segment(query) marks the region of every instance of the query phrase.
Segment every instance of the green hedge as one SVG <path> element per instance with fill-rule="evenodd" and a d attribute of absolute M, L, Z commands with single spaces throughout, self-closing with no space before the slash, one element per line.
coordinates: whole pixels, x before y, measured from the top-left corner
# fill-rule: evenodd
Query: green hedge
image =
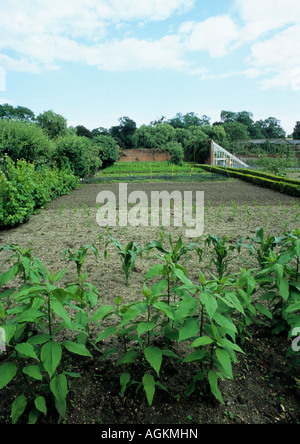
<path fill-rule="evenodd" d="M 202 168 L 209 171 L 230 177 L 234 177 L 254 184 L 260 186 L 272 189 L 272 190 L 287 194 L 296 197 L 300 197 L 300 181 L 287 179 L 274 175 L 251 170 L 245 169 L 239 169 L 218 167 L 209 165 L 198 165 Z"/>
<path fill-rule="evenodd" d="M 40 167 L 36 169 L 34 164 L 21 159 L 15 163 L 6 155 L 0 173 L 0 226 L 12 226 L 27 221 L 36 209 L 51 201 L 58 196 L 69 193 L 72 189 L 77 187 L 80 183 L 79 178 L 75 177 L 72 172 L 46 167 Z"/>

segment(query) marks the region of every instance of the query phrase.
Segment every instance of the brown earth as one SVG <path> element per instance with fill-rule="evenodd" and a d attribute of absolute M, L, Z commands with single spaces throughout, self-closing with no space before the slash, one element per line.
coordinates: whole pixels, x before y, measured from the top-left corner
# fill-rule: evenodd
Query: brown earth
<path fill-rule="evenodd" d="M 234 379 L 222 382 L 221 387 L 224 404 L 219 403 L 205 394 L 196 392 L 188 398 L 184 397 L 186 382 L 191 379 L 193 367 L 176 367 L 170 362 L 162 366 L 160 379 L 169 391 L 157 390 L 152 406 L 148 405 L 142 392 L 129 391 L 124 398 L 120 394 L 119 379 L 122 369 L 114 366 L 113 358 L 101 361 L 97 352 L 93 352 L 94 358 L 70 359 L 68 364 L 73 372 L 80 371 L 81 379 L 74 379 L 68 396 L 69 403 L 65 422 L 71 424 L 99 423 L 104 424 L 207 424 L 233 423 L 252 424 L 300 423 L 299 389 L 295 386 L 295 378 L 299 376 L 299 369 L 288 371 L 289 361 L 284 357 L 289 344 L 285 336 L 276 337 L 271 334 L 269 328 L 254 323 L 251 328 L 252 334 L 242 347 L 245 353 L 234 366 Z M 151 253 L 149 257 L 137 258 L 135 270 L 130 279 L 130 285 L 126 287 L 124 275 L 116 249 L 111 245 L 107 246 L 108 256 L 103 255 L 107 229 L 98 227 L 96 220 L 96 196 L 100 191 L 111 190 L 118 196 L 118 184 L 86 184 L 69 195 L 60 197 L 50 204 L 27 223 L 11 229 L 0 231 L 0 245 L 15 243 L 27 248 L 31 247 L 35 255 L 52 271 L 56 272 L 68 266 L 68 271 L 64 277 L 65 282 L 76 281 L 76 270 L 74 264 L 62 259 L 62 251 L 67 248 L 75 251 L 83 245 L 94 243 L 102 254 L 97 260 L 90 253 L 84 266 L 90 283 L 94 284 L 100 293 L 102 304 L 113 304 L 116 297 L 121 296 L 124 303 L 141 299 L 144 278 L 147 271 L 156 260 Z M 262 227 L 274 235 L 282 234 L 285 230 L 299 227 L 299 199 L 236 180 L 229 181 L 194 183 L 132 183 L 128 185 L 128 193 L 137 190 L 149 193 L 154 190 L 205 191 L 205 227 L 203 235 L 198 239 L 201 246 L 209 233 L 227 237 L 234 243 L 241 237 L 254 236 L 256 227 Z M 167 246 L 169 232 L 175 241 L 182 233 L 185 244 L 196 240 L 185 238 L 185 227 L 115 227 L 110 229 L 111 234 L 124 246 L 131 240 L 143 247 L 152 240 L 163 239 Z M 0 423 L 10 423 L 10 406 L 14 396 L 15 386 L 11 384 L 1 392 L 0 405 Z M 200 265 L 197 257 L 192 253 L 185 264 L 191 280 L 197 281 L 200 267 L 205 275 L 216 270 L 210 268 L 206 257 Z M 251 263 L 248 252 L 242 251 L 240 255 L 236 255 L 231 266 L 236 270 L 240 264 Z M 138 378 L 140 371 L 138 366 L 135 370 Z M 104 236 L 99 244 L 99 234 Z M 50 423 L 55 419 L 48 418 Z"/>

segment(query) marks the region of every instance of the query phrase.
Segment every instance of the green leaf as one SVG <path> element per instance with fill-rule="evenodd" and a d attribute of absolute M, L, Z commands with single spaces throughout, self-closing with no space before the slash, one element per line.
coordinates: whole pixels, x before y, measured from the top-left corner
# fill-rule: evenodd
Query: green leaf
<path fill-rule="evenodd" d="M 205 350 L 196 350 L 185 357 L 182 361 L 183 362 L 192 362 L 199 361 L 203 360 L 207 353 Z"/>
<path fill-rule="evenodd" d="M 39 359 L 36 354 L 33 347 L 30 343 L 20 343 L 15 346 L 15 350 L 19 353 L 37 360 L 39 361 Z"/>
<path fill-rule="evenodd" d="M 27 342 L 31 344 L 39 345 L 43 344 L 51 339 L 51 335 L 47 334 L 43 334 L 39 335 L 36 335 L 29 338 Z"/>
<path fill-rule="evenodd" d="M 198 307 L 198 303 L 197 299 L 189 295 L 185 295 L 182 299 L 178 304 L 178 306 L 174 314 L 174 320 L 180 320 L 192 315 L 196 311 Z"/>
<path fill-rule="evenodd" d="M 208 374 L 208 378 L 212 393 L 220 403 L 224 403 L 221 393 L 218 387 L 218 376 L 216 372 L 212 370 L 210 370 Z"/>
<path fill-rule="evenodd" d="M 143 334 L 149 331 L 152 331 L 155 326 L 155 322 L 153 321 L 149 321 L 151 322 L 140 322 L 137 327 L 137 332 L 139 337 Z"/>
<path fill-rule="evenodd" d="M 50 341 L 44 345 L 41 350 L 41 361 L 42 361 L 46 371 L 47 371 L 51 379 L 60 362 L 62 353 L 61 345 L 55 342 Z"/>
<path fill-rule="evenodd" d="M 282 264 L 284 265 L 290 263 L 293 259 L 295 254 L 293 250 L 285 250 L 280 256 L 277 261 L 277 264 Z"/>
<path fill-rule="evenodd" d="M 9 363 L 2 364 L 0 367 L 0 389 L 1 389 L 7 385 L 14 377 L 16 375 L 17 369 L 16 365 L 13 363 L 9 362 Z"/>
<path fill-rule="evenodd" d="M 229 318 L 222 315 L 218 313 L 217 312 L 214 316 L 214 318 L 218 325 L 219 325 L 229 332 L 228 333 L 229 335 L 231 331 L 232 332 L 237 333 L 237 330 L 235 326 L 231 320 Z"/>
<path fill-rule="evenodd" d="M 164 265 L 162 264 L 157 264 L 153 266 L 148 270 L 148 271 L 146 275 L 145 280 L 148 280 L 161 274 L 164 268 Z"/>
<path fill-rule="evenodd" d="M 153 376 L 149 374 L 145 374 L 143 377 L 143 384 L 147 399 L 149 405 L 151 406 L 152 404 L 155 392 L 155 381 Z"/>
<path fill-rule="evenodd" d="M 121 392 L 122 396 L 124 396 L 126 389 L 128 382 L 129 384 L 130 378 L 130 374 L 127 372 L 123 372 L 120 377 Z"/>
<path fill-rule="evenodd" d="M 106 306 L 103 306 L 98 309 L 91 319 L 91 321 L 95 321 L 97 320 L 104 319 L 107 315 L 113 311 L 114 307 L 110 305 Z"/>
<path fill-rule="evenodd" d="M 21 314 L 18 318 L 18 322 L 31 322 L 35 323 L 38 319 L 44 316 L 44 313 L 34 308 L 30 308 Z"/>
<path fill-rule="evenodd" d="M 198 338 L 194 341 L 193 342 L 190 347 L 190 348 L 194 347 L 192 348 L 208 345 L 214 342 L 213 339 L 207 336 L 201 336 L 203 337 Z"/>
<path fill-rule="evenodd" d="M 65 376 L 61 374 L 57 375 L 56 374 L 50 382 L 50 388 L 55 398 L 55 402 L 56 408 L 61 416 L 64 417 L 66 412 L 66 407 L 67 385 L 67 380 Z"/>
<path fill-rule="evenodd" d="M 35 400 L 34 402 L 36 407 L 40 412 L 44 413 L 45 417 L 47 414 L 47 410 L 45 398 L 41 396 L 38 396 Z"/>
<path fill-rule="evenodd" d="M 285 315 L 288 314 L 295 312 L 300 310 L 300 300 L 295 302 L 288 305 L 288 306 L 284 311 Z"/>
<path fill-rule="evenodd" d="M 269 318 L 270 319 L 272 320 L 273 318 L 272 313 L 263 305 L 259 303 L 255 303 L 255 306 L 258 311 Z"/>
<path fill-rule="evenodd" d="M 28 366 L 22 369 L 23 373 L 26 374 L 34 379 L 38 380 L 42 380 L 43 377 L 38 366 L 36 365 L 30 365 L 32 366 Z"/>
<path fill-rule="evenodd" d="M 146 347 L 144 351 L 145 356 L 150 365 L 151 365 L 156 372 L 159 377 L 159 373 L 162 362 L 162 350 L 156 347 Z"/>
<path fill-rule="evenodd" d="M 275 265 L 274 263 L 273 269 L 278 278 L 282 278 L 283 276 L 284 271 L 283 266 L 277 263 Z"/>
<path fill-rule="evenodd" d="M 69 325 L 71 324 L 71 320 L 67 312 L 64 307 L 60 301 L 56 299 L 52 299 L 51 303 L 51 307 L 54 312 L 65 321 L 67 325 Z"/>
<path fill-rule="evenodd" d="M 238 311 L 244 315 L 245 315 L 245 313 L 242 305 L 239 300 L 234 293 L 230 292 L 229 292 L 225 294 L 225 299 L 229 301 Z"/>
<path fill-rule="evenodd" d="M 153 304 L 153 306 L 164 313 L 169 319 L 174 320 L 174 316 L 172 308 L 167 305 L 166 303 L 162 302 L 157 302 Z"/>
<path fill-rule="evenodd" d="M 194 288 L 195 286 L 186 276 L 182 270 L 178 268 L 174 268 L 174 273 L 179 280 L 180 278 L 180 280 L 185 286 L 189 287 Z"/>
<path fill-rule="evenodd" d="M 103 340 L 112 335 L 117 331 L 117 328 L 113 327 L 108 327 L 97 337 L 96 342 L 96 343 Z"/>
<path fill-rule="evenodd" d="M 289 285 L 288 281 L 284 278 L 279 278 L 277 282 L 278 289 L 281 295 L 286 302 L 289 297 Z"/>
<path fill-rule="evenodd" d="M 18 265 L 13 265 L 8 271 L 0 275 L 0 287 L 7 283 L 9 281 L 17 275 L 19 269 Z"/>
<path fill-rule="evenodd" d="M 72 353 L 84 356 L 92 357 L 91 353 L 87 350 L 84 344 L 80 344 L 72 341 L 66 340 L 68 341 L 64 341 L 63 344 L 66 349 Z"/>
<path fill-rule="evenodd" d="M 228 376 L 232 379 L 233 379 L 232 370 L 231 360 L 229 355 L 226 350 L 219 348 L 217 348 L 216 352 L 216 356 L 218 360 L 222 366 Z"/>
<path fill-rule="evenodd" d="M 204 307 L 208 314 L 210 318 L 211 320 L 218 308 L 218 306 L 217 302 L 213 296 L 211 294 L 207 293 L 202 293 L 200 296 L 200 301 L 201 303 Z"/>
<path fill-rule="evenodd" d="M 124 356 L 124 357 L 120 359 L 117 363 L 117 365 L 124 364 L 129 364 L 133 362 L 138 355 L 138 353 L 134 350 L 129 350 Z"/>
<path fill-rule="evenodd" d="M 119 325 L 119 328 L 121 328 L 127 324 L 129 322 L 133 320 L 142 312 L 143 312 L 143 309 L 139 308 L 139 306 L 135 305 L 126 310 L 124 314 L 122 314 L 122 320 Z M 146 306 L 145 307 L 146 309 Z"/>
<path fill-rule="evenodd" d="M 12 423 L 15 424 L 16 424 L 18 420 L 23 413 L 27 405 L 27 401 L 24 395 L 22 394 L 16 398 L 12 404 L 11 413 Z"/>
<path fill-rule="evenodd" d="M 178 342 L 180 342 L 186 340 L 195 336 L 199 333 L 199 324 L 197 319 L 191 318 L 185 320 L 183 326 L 180 328 Z"/>

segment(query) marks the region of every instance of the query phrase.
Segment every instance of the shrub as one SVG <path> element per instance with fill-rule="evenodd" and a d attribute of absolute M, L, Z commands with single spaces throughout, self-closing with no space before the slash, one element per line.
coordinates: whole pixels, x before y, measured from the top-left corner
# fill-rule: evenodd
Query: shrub
<path fill-rule="evenodd" d="M 243 170 L 243 172 L 239 172 L 239 170 L 225 168 L 207 165 L 201 165 L 201 168 L 220 174 L 240 179 L 254 184 L 260 186 L 272 189 L 272 190 L 287 194 L 292 196 L 299 197 L 300 195 L 300 186 L 299 181 L 295 181 L 287 179 L 281 178 L 264 173 L 254 172 L 250 170 Z"/>
<path fill-rule="evenodd" d="M 74 135 L 71 135 L 57 139 L 52 157 L 52 161 L 55 162 L 59 169 L 66 167 L 69 167 L 77 177 L 87 177 L 92 175 L 102 166 L 102 162 L 99 156 L 99 149 L 93 143 L 91 140 L 85 137 L 81 137 Z"/>
<path fill-rule="evenodd" d="M 34 161 L 37 162 L 42 162 L 46 160 L 50 154 L 53 147 L 52 143 L 44 133 L 41 128 L 37 127 L 34 123 L 17 122 L 12 120 L 4 120 L 0 122 L 0 152 L 2 155 L 7 154 L 13 161 L 17 161 L 19 159 L 24 159 L 30 162 Z"/>
<path fill-rule="evenodd" d="M 102 167 L 105 168 L 110 166 L 114 164 L 118 159 L 119 152 L 118 149 L 118 145 L 114 138 L 108 135 L 100 135 L 93 138 L 93 141 L 99 151 L 99 153 L 102 163 Z"/>
<path fill-rule="evenodd" d="M 72 172 L 62 171 L 48 167 L 40 167 L 36 170 L 34 164 L 19 160 L 16 165 L 12 161 L 8 156 L 5 156 L 3 172 L 0 173 L 0 226 L 12 226 L 18 223 L 22 223 L 29 219 L 31 215 L 35 210 L 59 195 L 65 194 L 77 186 L 79 182 Z"/>
<path fill-rule="evenodd" d="M 169 143 L 166 147 L 167 150 L 170 154 L 170 162 L 177 165 L 181 165 L 183 164 L 184 156 L 184 152 L 181 144 L 177 142 L 171 142 L 173 143 Z"/>

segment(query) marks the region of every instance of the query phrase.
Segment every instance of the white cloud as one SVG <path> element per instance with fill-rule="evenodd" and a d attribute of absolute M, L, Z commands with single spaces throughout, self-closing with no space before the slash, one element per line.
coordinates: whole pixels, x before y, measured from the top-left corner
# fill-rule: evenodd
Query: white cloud
<path fill-rule="evenodd" d="M 263 42 L 258 43 L 252 46 L 252 51 L 253 65 L 260 69 L 265 73 L 268 74 L 268 79 L 263 80 L 262 85 L 265 88 L 276 87 L 289 87 L 296 91 L 300 91 L 300 47 L 298 43 L 300 34 L 300 24 L 290 27 L 286 30 L 277 34 L 273 37 Z"/>
<path fill-rule="evenodd" d="M 185 65 L 180 56 L 182 52 L 177 36 L 164 36 L 160 39 L 152 41 L 141 40 L 134 38 L 112 39 L 106 30 L 113 25 L 117 31 L 125 21 L 152 21 L 163 20 L 176 13 L 180 13 L 194 6 L 195 0 L 119 0 L 66 0 L 62 2 L 58 0 L 12 0 L 8 2 L 0 0 L 1 13 L 0 18 L 0 48 L 3 52 L 1 59 L 1 66 L 6 69 L 15 69 L 20 71 L 39 72 L 42 68 L 53 69 L 57 68 L 60 61 L 87 63 L 105 70 L 124 70 L 144 68 L 168 68 L 182 69 Z M 9 55 L 11 51 L 15 52 L 14 56 Z"/>
<path fill-rule="evenodd" d="M 218 16 L 209 18 L 202 22 L 187 22 L 181 25 L 180 31 L 185 37 L 185 48 L 189 51 L 208 51 L 212 57 L 220 57 L 228 54 L 231 44 L 239 37 L 238 28 L 230 16 L 227 15 L 223 16 Z"/>
<path fill-rule="evenodd" d="M 243 39 L 255 40 L 261 36 L 273 30 L 277 30 L 282 27 L 299 22 L 300 18 L 300 4 L 299 0 L 235 0 L 235 6 L 239 14 L 245 25 L 243 29 Z"/>
<path fill-rule="evenodd" d="M 125 39 L 121 41 L 114 41 L 104 44 L 96 45 L 88 50 L 86 54 L 86 63 L 97 66 L 101 69 L 109 71 L 123 71 L 139 69 L 177 69 L 182 70 L 187 69 L 188 65 L 181 59 L 181 48 L 177 36 L 169 36 L 153 42 L 131 38 Z"/>
<path fill-rule="evenodd" d="M 163 20 L 188 11 L 196 5 L 196 0 L 63 0 L 0 0 L 0 68 L 7 70 L 14 70 L 24 72 L 39 73 L 46 69 L 59 69 L 59 64 L 63 61 L 86 64 L 108 71 L 124 71 L 140 69 L 171 69 L 199 76 L 206 79 L 213 79 L 240 76 L 258 80 L 263 88 L 277 87 L 289 87 L 296 91 L 300 89 L 299 70 L 300 0 L 233 0 L 235 8 L 229 10 L 228 14 L 212 16 L 202 21 L 186 21 L 179 25 L 168 25 L 172 32 L 155 39 L 137 38 L 142 23 L 145 29 L 150 22 Z M 201 54 L 207 52 L 213 59 L 233 55 L 237 48 L 248 51 L 248 56 L 235 62 L 235 66 L 219 74 L 202 65 Z M 129 33 L 122 36 L 121 31 L 125 25 Z"/>

